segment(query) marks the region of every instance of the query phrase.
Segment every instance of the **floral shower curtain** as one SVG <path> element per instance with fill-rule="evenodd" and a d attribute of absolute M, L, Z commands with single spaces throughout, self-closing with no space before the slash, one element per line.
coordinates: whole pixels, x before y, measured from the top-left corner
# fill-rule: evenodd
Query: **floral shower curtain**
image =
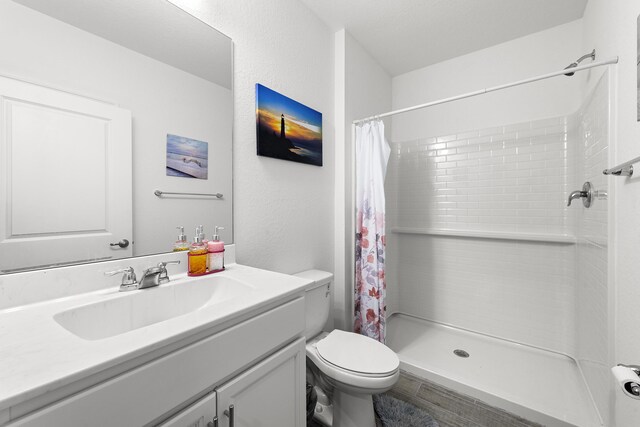
<path fill-rule="evenodd" d="M 380 120 L 375 120 L 356 127 L 356 202 L 355 293 L 354 298 L 355 308 L 354 331 L 384 343 L 385 337 L 386 284 L 385 279 L 385 206 L 384 179 L 391 149 L 384 137 L 384 123 Z"/>

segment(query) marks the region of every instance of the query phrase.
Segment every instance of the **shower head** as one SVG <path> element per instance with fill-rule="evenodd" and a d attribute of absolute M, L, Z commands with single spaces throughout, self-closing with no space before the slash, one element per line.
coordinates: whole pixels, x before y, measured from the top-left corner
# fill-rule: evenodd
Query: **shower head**
<path fill-rule="evenodd" d="M 582 56 L 574 62 L 568 65 L 565 69 L 569 69 L 577 67 L 579 63 L 588 58 L 590 58 L 595 61 L 596 53 L 595 49 L 590 53 L 586 54 Z M 565 73 L 566 76 L 572 76 L 576 73 L 572 72 L 568 72 L 570 73 Z"/>

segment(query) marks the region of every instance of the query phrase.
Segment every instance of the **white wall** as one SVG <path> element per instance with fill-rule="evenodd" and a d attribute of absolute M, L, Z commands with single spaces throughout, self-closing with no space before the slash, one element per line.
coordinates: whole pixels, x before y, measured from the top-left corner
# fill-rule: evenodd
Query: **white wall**
<path fill-rule="evenodd" d="M 335 258 L 336 274 L 334 292 L 334 312 L 335 326 L 348 330 L 353 328 L 353 273 L 352 269 L 354 248 L 351 233 L 353 229 L 352 182 L 352 129 L 351 124 L 354 120 L 390 110 L 391 106 L 391 77 L 347 31 L 341 30 L 335 34 L 336 46 L 336 169 L 335 194 L 336 200 Z"/>
<path fill-rule="evenodd" d="M 207 81 L 12 2 L 1 2 L 0 7 L 3 23 L 0 27 L 0 38 L 14 41 L 3 46 L 0 58 L 0 72 L 31 81 L 111 102 L 131 111 L 133 119 L 133 161 L 134 255 L 171 251 L 177 236 L 176 226 L 183 225 L 190 237 L 196 225 L 204 224 L 208 233 L 213 232 L 213 224 L 230 227 L 222 235 L 223 239 L 231 236 L 232 203 L 230 162 L 231 156 L 231 114 L 228 108 L 231 103 L 231 94 L 229 90 Z M 188 137 L 209 142 L 209 180 L 186 179 L 166 176 L 166 133 Z M 225 194 L 224 201 L 200 200 L 160 200 L 152 193 L 156 189 L 167 191 L 218 192 Z"/>
<path fill-rule="evenodd" d="M 234 43 L 234 205 L 234 223 L 238 262 L 286 273 L 293 273 L 311 268 L 333 271 L 334 259 L 334 169 L 335 155 L 334 132 L 334 37 L 328 27 L 298 0 L 270 2 L 244 0 L 200 2 L 185 0 L 174 0 L 172 1 L 232 38 Z M 262 84 L 323 113 L 323 168 L 256 156 L 255 83 Z"/>
<path fill-rule="evenodd" d="M 393 108 L 398 109 L 515 81 L 561 69 L 583 54 L 581 20 L 569 23 L 414 71 L 393 78 Z M 577 79 L 557 78 L 485 95 L 395 116 L 393 120 L 392 141 L 405 141 L 425 136 L 425 125 L 429 130 L 431 136 L 446 135 L 470 130 L 560 116 L 577 110 L 580 100 L 580 85 Z"/>
<path fill-rule="evenodd" d="M 609 161 L 611 165 L 631 159 L 640 154 L 640 125 L 637 121 L 637 76 L 636 72 L 637 36 L 637 18 L 640 13 L 640 3 L 635 1 L 615 0 L 590 0 L 585 11 L 584 19 L 584 49 L 596 49 L 600 58 L 619 56 L 619 64 L 613 68 L 614 87 L 616 92 L 616 101 L 612 107 L 616 113 L 617 119 L 613 129 L 613 136 Z M 640 218 L 638 214 L 640 195 L 640 182 L 637 178 L 631 179 L 609 177 L 613 210 L 610 214 L 611 234 L 611 255 L 614 259 L 613 282 L 610 292 L 610 322 L 614 325 L 611 337 L 612 358 L 611 363 L 640 363 L 640 331 L 637 326 L 640 319 L 637 303 L 640 299 L 640 271 L 638 267 L 638 253 L 640 242 Z M 640 403 L 623 395 L 621 389 L 610 380 L 615 398 L 614 416 L 611 425 L 621 427 L 635 425 L 640 417 Z M 600 74 L 594 72 L 586 84 L 593 86 Z"/>

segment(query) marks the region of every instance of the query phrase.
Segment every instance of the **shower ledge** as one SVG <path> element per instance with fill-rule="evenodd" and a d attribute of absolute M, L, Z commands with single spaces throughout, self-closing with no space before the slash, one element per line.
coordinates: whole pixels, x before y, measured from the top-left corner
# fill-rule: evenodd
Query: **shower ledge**
<path fill-rule="evenodd" d="M 463 230 L 428 228 L 392 227 L 391 232 L 401 234 L 417 234 L 441 236 L 459 237 L 477 239 L 506 240 L 518 241 L 539 242 L 566 244 L 576 244 L 577 240 L 575 236 L 566 234 L 533 233 L 515 232 L 503 232 L 475 230 Z"/>

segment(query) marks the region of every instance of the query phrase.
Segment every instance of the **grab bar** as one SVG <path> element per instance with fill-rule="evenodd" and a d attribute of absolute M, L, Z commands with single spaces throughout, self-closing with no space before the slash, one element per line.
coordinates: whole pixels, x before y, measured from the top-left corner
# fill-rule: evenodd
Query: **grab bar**
<path fill-rule="evenodd" d="M 621 164 L 611 168 L 603 170 L 603 174 L 606 175 L 625 176 L 629 176 L 629 177 L 633 175 L 633 164 L 640 162 L 640 156 Z"/>
<path fill-rule="evenodd" d="M 195 196 L 214 197 L 218 199 L 221 199 L 224 195 L 220 193 L 198 193 L 176 192 L 167 192 L 159 190 L 155 190 L 154 193 L 159 198 L 165 195 L 172 195 L 191 196 Z"/>

